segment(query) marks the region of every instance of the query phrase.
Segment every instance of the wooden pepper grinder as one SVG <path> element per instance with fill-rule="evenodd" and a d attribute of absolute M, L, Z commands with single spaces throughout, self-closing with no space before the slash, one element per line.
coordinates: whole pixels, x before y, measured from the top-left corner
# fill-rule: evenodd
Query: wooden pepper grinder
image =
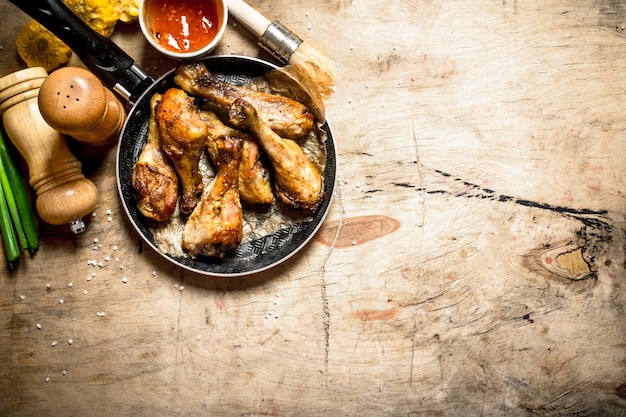
<path fill-rule="evenodd" d="M 97 77 L 88 70 L 77 67 L 63 67 L 52 72 L 44 81 L 40 88 L 38 101 L 41 113 L 44 119 L 52 128 L 81 142 L 91 145 L 108 145 L 117 141 L 120 131 L 125 120 L 126 114 L 124 107 L 111 91 L 104 87 Z"/>
<path fill-rule="evenodd" d="M 36 206 L 39 214 L 45 222 L 55 225 L 69 224 L 74 233 L 81 233 L 85 228 L 82 218 L 93 210 L 97 203 L 98 193 L 94 184 L 83 176 L 81 164 L 69 150 L 65 137 L 46 123 L 38 108 L 38 94 L 41 85 L 48 75 L 44 68 L 28 68 L 0 78 L 0 112 L 8 136 L 27 162 L 30 176 L 30 183 L 37 192 Z"/>

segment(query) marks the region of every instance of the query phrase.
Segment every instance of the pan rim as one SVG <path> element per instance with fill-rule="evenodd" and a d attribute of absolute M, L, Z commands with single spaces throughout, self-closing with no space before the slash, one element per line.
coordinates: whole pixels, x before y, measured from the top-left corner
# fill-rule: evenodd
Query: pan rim
<path fill-rule="evenodd" d="M 176 68 L 176 66 L 159 77 L 154 83 L 141 93 L 129 112 L 123 126 L 117 147 L 116 156 L 116 179 L 119 196 L 125 213 L 134 230 L 144 242 L 163 258 L 184 270 L 206 276 L 226 278 L 248 276 L 263 272 L 282 264 L 293 257 L 309 244 L 326 219 L 335 195 L 337 171 L 337 153 L 330 124 L 326 121 L 323 126 L 327 134 L 326 144 L 327 160 L 333 163 L 326 163 L 326 169 L 324 173 L 326 195 L 323 203 L 315 214 L 313 220 L 305 222 L 309 224 L 314 222 L 313 227 L 303 232 L 296 228 L 286 232 L 289 238 L 294 234 L 303 233 L 307 236 L 297 236 L 301 241 L 289 248 L 288 252 L 277 259 L 261 266 L 238 271 L 226 272 L 211 271 L 210 263 L 206 263 L 207 269 L 200 269 L 186 263 L 190 258 L 183 258 L 171 255 L 162 251 L 144 232 L 147 226 L 140 227 L 134 213 L 130 210 L 126 192 L 122 179 L 123 163 L 126 156 L 121 154 L 128 139 L 124 136 L 134 121 L 134 115 L 141 103 L 145 103 L 146 96 L 153 93 L 171 77 Z M 215 55 L 197 60 L 203 62 L 238 61 L 264 67 L 268 70 L 279 67 L 262 59 L 240 55 Z M 291 246 L 292 241 L 286 244 Z"/>

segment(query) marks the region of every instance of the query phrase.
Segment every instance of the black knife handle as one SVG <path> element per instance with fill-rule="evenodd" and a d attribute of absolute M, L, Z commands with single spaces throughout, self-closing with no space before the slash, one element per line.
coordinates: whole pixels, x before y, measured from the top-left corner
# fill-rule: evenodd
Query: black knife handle
<path fill-rule="evenodd" d="M 86 67 L 97 76 L 104 85 L 116 91 L 126 98 L 131 104 L 155 81 L 137 66 L 132 58 L 107 37 L 101 35 L 92 29 L 60 0 L 8 0 L 29 15 L 61 40 L 76 53 Z"/>

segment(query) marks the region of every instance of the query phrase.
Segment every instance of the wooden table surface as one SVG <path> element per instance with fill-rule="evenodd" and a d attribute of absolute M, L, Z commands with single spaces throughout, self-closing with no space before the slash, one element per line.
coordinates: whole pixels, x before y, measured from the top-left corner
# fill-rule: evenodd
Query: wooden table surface
<path fill-rule="evenodd" d="M 73 235 L 67 228 L 38 222 L 42 247 L 32 256 L 24 255 L 18 268 L 9 272 L 4 257 L 0 264 L 0 416 L 478 416 L 626 416 L 626 189 L 626 4 L 618 1 L 372 1 L 250 0 L 269 19 L 277 19 L 330 54 L 338 66 L 336 92 L 326 103 L 339 157 L 337 190 L 327 220 L 315 239 L 293 258 L 269 271 L 242 278 L 210 278 L 171 265 L 141 241 L 124 214 L 117 193 L 114 146 L 103 154 L 76 148 L 86 176 L 96 184 L 101 198 L 83 234 Z M 14 50 L 17 30 L 30 19 L 6 0 L 0 0 L 0 76 L 25 67 Z M 135 24 L 119 24 L 112 38 L 155 77 L 174 66 L 147 46 Z M 215 54 L 238 54 L 271 59 L 234 19 Z"/>

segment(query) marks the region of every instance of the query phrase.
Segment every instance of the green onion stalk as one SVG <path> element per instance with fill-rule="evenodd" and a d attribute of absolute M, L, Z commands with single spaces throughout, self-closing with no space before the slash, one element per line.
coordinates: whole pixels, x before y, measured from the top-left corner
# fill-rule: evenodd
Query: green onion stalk
<path fill-rule="evenodd" d="M 0 200 L 0 230 L 2 234 L 6 254 L 10 265 L 19 259 L 20 247 L 33 253 L 39 248 L 38 232 L 36 227 L 32 208 L 18 169 L 11 156 L 5 141 L 4 131 L 0 127 L 0 182 L 2 193 Z"/>

